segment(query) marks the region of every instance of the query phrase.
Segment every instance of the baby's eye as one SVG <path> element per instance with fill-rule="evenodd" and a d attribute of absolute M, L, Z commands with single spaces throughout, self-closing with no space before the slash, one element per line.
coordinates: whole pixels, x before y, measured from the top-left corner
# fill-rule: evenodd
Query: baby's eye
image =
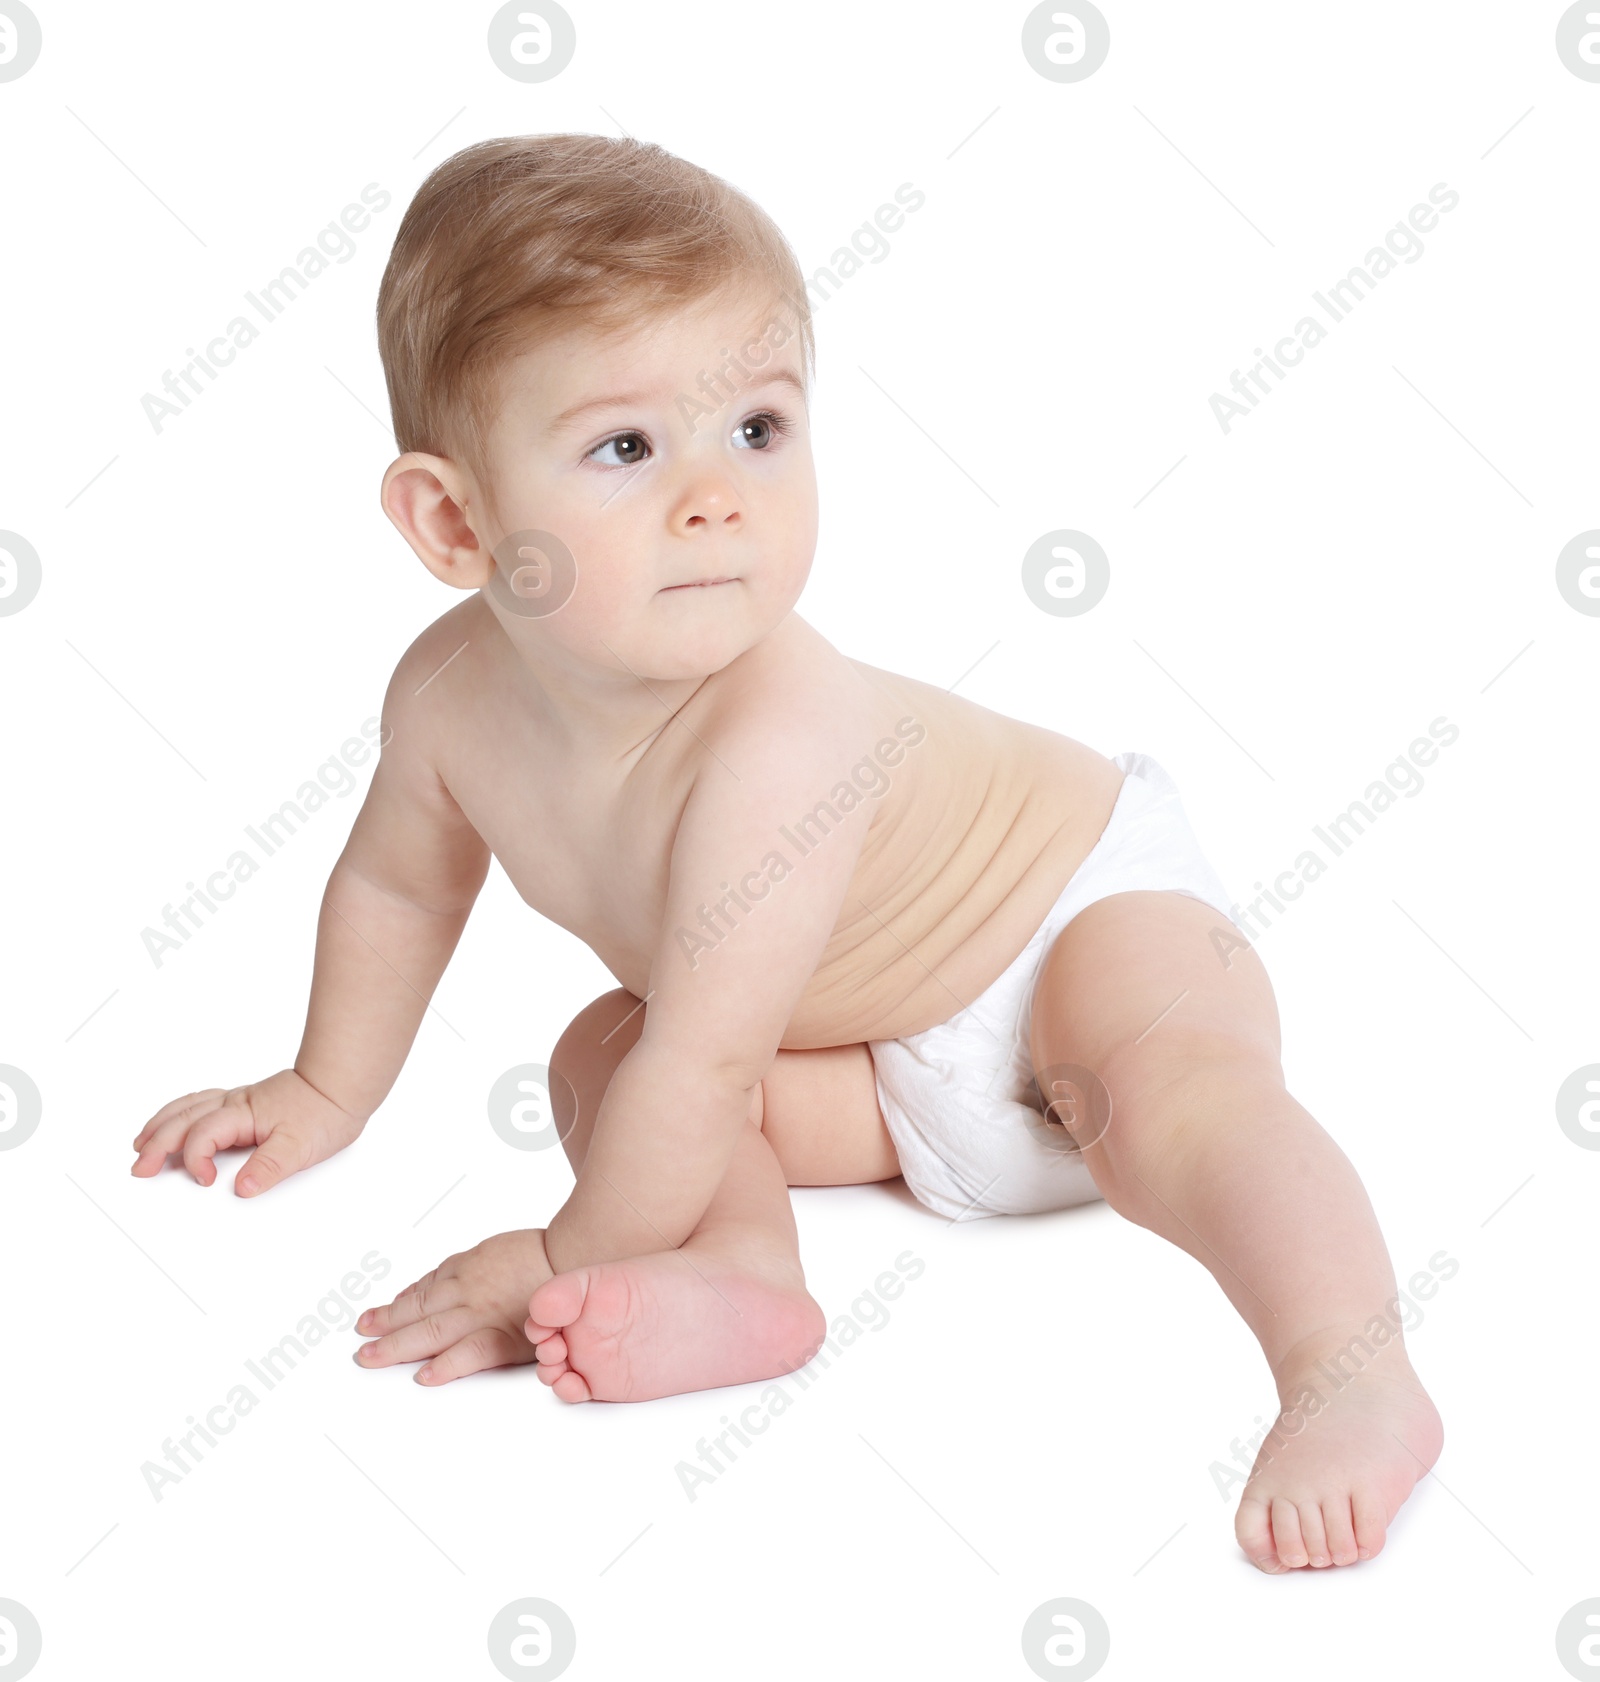
<path fill-rule="evenodd" d="M 763 411 L 749 417 L 736 428 L 731 439 L 737 448 L 765 449 L 770 447 L 775 437 L 785 435 L 792 431 L 792 423 L 776 411 Z"/>
<path fill-rule="evenodd" d="M 635 432 L 625 432 L 605 441 L 590 452 L 590 458 L 600 461 L 601 465 L 611 467 L 633 465 L 647 458 L 649 447 L 642 434 Z M 617 450 L 620 458 L 608 462 L 601 459 L 601 452 L 613 448 Z"/>

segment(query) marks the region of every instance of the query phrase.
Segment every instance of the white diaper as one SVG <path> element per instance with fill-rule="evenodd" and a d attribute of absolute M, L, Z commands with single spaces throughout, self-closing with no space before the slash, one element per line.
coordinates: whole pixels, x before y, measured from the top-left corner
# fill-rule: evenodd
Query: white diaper
<path fill-rule="evenodd" d="M 1035 981 L 1056 935 L 1087 905 L 1128 890 L 1174 890 L 1206 902 L 1231 921 L 1232 900 L 1199 848 L 1170 775 L 1149 755 L 1123 752 L 1113 759 L 1126 776 L 1105 829 L 1021 954 L 972 1003 L 941 1024 L 904 1038 L 867 1041 L 874 1062 L 878 1099 L 910 1191 L 927 1207 L 949 1218 L 1050 1211 L 1093 1200 L 1101 1195 L 1080 1152 L 1059 1122 L 1045 1120 L 1029 1046 Z"/>

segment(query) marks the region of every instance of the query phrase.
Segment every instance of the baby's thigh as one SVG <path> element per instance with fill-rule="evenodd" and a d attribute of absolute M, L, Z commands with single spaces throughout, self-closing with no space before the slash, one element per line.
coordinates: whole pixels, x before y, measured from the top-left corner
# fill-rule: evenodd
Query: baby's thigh
<path fill-rule="evenodd" d="M 873 1061 L 867 1045 L 859 1044 L 808 1050 L 780 1050 L 763 1082 L 760 1127 L 791 1185 L 861 1184 L 898 1177 L 901 1168 L 878 1103 Z"/>
<path fill-rule="evenodd" d="M 1282 1048 L 1277 1005 L 1263 964 L 1240 930 L 1208 904 L 1180 892 L 1138 890 L 1114 894 L 1087 906 L 1057 936 L 1039 972 L 1033 999 L 1031 1051 L 1036 1072 L 1062 1063 L 1091 1070 L 1111 1086 L 1114 1102 L 1162 1082 L 1202 1057 L 1238 1058 L 1276 1067 Z"/>

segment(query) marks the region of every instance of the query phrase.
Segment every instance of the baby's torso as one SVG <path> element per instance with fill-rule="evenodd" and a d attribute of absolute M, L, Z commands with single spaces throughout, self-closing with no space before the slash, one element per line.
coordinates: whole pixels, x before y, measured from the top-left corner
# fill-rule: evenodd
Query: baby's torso
<path fill-rule="evenodd" d="M 781 1046 L 798 1050 L 906 1035 L 945 1020 L 990 984 L 1021 951 L 1106 825 L 1123 777 L 1110 759 L 1063 736 L 985 709 L 933 685 L 849 660 L 794 615 L 768 641 L 704 683 L 669 725 L 614 765 L 564 763 L 493 687 L 505 664 L 481 656 L 468 682 L 451 685 L 446 727 L 433 732 L 437 773 L 528 905 L 585 941 L 622 985 L 643 998 L 660 942 L 672 844 L 687 797 L 709 749 L 694 726 L 713 718 L 724 683 L 782 681 L 803 664 L 805 682 L 830 681 L 857 695 L 861 747 L 833 789 L 818 795 L 836 811 L 850 798 L 875 807 L 860 856 L 823 956 L 793 1012 Z M 777 835 L 762 868 L 771 875 L 825 841 L 829 815 L 807 805 Z"/>

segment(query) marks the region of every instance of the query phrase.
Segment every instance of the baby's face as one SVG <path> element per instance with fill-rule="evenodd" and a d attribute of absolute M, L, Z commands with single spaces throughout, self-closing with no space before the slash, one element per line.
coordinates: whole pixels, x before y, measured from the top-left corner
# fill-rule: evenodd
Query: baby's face
<path fill-rule="evenodd" d="M 611 339 L 580 331 L 543 343 L 510 361 L 500 375 L 503 403 L 486 441 L 494 523 L 480 507 L 471 520 L 481 542 L 496 552 L 500 574 L 484 595 L 506 630 L 531 657 L 662 679 L 703 677 L 724 667 L 780 624 L 800 595 L 811 565 L 817 534 L 817 497 L 798 337 L 791 312 L 756 291 L 734 290 Z M 527 548 L 514 539 L 525 532 L 550 533 L 571 558 Z"/>

